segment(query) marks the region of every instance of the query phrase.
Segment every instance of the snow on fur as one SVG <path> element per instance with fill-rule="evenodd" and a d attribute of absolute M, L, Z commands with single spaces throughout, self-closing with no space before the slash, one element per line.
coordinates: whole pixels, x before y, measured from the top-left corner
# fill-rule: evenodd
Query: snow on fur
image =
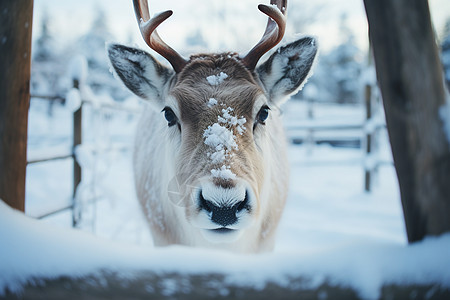
<path fill-rule="evenodd" d="M 212 75 L 207 77 L 206 79 L 210 85 L 216 86 L 222 83 L 228 76 L 226 73 L 222 72 L 219 73 L 221 74 L 216 75 Z"/>
<path fill-rule="evenodd" d="M 231 114 L 234 110 L 230 107 L 221 110 L 222 115 L 218 115 L 218 122 L 211 125 L 206 128 L 203 135 L 205 144 L 211 147 L 213 151 L 208 153 L 208 156 L 213 164 L 223 163 L 226 159 L 232 157 L 232 150 L 238 150 L 238 146 L 236 142 L 236 137 L 233 130 L 236 130 L 241 136 L 247 128 L 244 125 L 247 120 L 243 117 L 239 118 Z M 212 169 L 211 173 L 213 177 L 228 179 L 234 179 L 236 175 L 232 173 L 229 165 L 222 165 L 222 167 L 217 169 Z"/>
<path fill-rule="evenodd" d="M 208 107 L 211 107 L 217 104 L 219 102 L 214 98 L 210 98 L 208 102 Z"/>

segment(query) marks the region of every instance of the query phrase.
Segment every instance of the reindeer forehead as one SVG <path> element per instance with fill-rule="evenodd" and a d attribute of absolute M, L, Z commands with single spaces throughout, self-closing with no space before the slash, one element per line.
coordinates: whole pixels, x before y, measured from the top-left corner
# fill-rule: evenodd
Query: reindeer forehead
<path fill-rule="evenodd" d="M 256 82 L 253 76 L 243 65 L 235 55 L 227 54 L 205 55 L 201 55 L 192 57 L 190 62 L 180 74 L 171 94 L 177 99 L 180 111 L 182 121 L 189 123 L 202 123 L 217 120 L 218 113 L 225 109 L 231 108 L 236 115 L 243 116 L 247 118 L 251 118 L 252 110 L 255 99 L 264 92 Z"/>

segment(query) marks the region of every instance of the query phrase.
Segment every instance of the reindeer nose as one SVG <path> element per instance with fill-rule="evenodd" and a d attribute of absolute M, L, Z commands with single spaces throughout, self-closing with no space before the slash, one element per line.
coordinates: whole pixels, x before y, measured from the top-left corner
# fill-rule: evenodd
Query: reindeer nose
<path fill-rule="evenodd" d="M 211 220 L 215 223 L 221 226 L 225 227 L 233 224 L 237 222 L 237 213 L 245 209 L 249 209 L 247 191 L 245 195 L 245 198 L 240 201 L 238 201 L 233 205 L 229 205 L 225 204 L 223 205 L 219 205 L 209 200 L 205 199 L 202 193 L 200 191 L 199 196 L 199 200 L 200 208 L 205 210 L 211 214 Z M 231 201 L 224 201 L 224 203 L 228 203 Z"/>

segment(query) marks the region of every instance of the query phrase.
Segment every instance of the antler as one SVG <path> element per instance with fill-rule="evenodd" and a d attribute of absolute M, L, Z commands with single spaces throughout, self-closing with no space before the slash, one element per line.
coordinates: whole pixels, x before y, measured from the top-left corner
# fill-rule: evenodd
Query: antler
<path fill-rule="evenodd" d="M 174 13 L 170 10 L 166 11 L 154 16 L 151 19 L 148 7 L 148 0 L 133 0 L 134 7 L 136 18 L 140 28 L 141 33 L 147 45 L 168 60 L 176 72 L 179 73 L 188 62 L 172 48 L 165 43 L 159 36 L 156 30 L 158 26 Z"/>
<path fill-rule="evenodd" d="M 271 0 L 270 2 L 271 6 L 262 4 L 258 5 L 258 9 L 269 17 L 266 29 L 261 39 L 249 52 L 242 60 L 245 65 L 251 70 L 254 70 L 256 66 L 259 59 L 268 51 L 281 41 L 283 37 L 285 30 L 286 24 L 286 20 L 287 0 Z"/>

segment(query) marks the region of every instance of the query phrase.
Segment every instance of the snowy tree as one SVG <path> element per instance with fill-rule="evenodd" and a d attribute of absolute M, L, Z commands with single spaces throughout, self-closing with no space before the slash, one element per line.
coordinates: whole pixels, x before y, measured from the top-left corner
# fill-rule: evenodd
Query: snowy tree
<path fill-rule="evenodd" d="M 63 59 L 51 32 L 51 17 L 46 10 L 40 22 L 41 31 L 40 34 L 36 39 L 33 46 L 33 52 L 31 74 L 31 94 L 48 95 L 60 95 L 64 93 L 64 88 L 61 79 L 65 73 Z"/>
<path fill-rule="evenodd" d="M 308 83 L 299 94 L 295 97 L 301 99 L 305 99 L 309 101 L 320 102 L 332 102 L 336 101 L 337 82 L 333 72 L 330 72 L 330 67 L 331 63 L 327 54 L 322 54 L 316 59 L 318 60 L 314 69 L 314 74 L 308 81 Z"/>
<path fill-rule="evenodd" d="M 339 39 L 341 43 L 327 53 L 320 54 L 314 70 L 314 75 L 309 80 L 308 85 L 305 86 L 304 91 L 300 92 L 297 98 L 303 99 L 307 95 L 315 94 L 313 101 L 323 102 L 356 103 L 362 100 L 361 92 L 362 92 L 360 79 L 362 70 L 362 55 L 360 49 L 356 46 L 354 35 L 347 23 L 347 18 L 344 14 L 341 19 L 340 28 L 340 35 Z M 311 88 L 315 91 L 312 93 L 308 92 Z"/>
<path fill-rule="evenodd" d="M 326 9 L 325 2 L 321 0 L 311 2 L 313 1 L 290 1 L 288 4 L 288 12 L 289 14 L 287 20 L 288 25 L 286 29 L 288 34 L 306 33 L 310 31 L 309 27 L 313 25 L 322 18 L 327 11 Z"/>
<path fill-rule="evenodd" d="M 108 19 L 104 11 L 100 8 L 98 8 L 95 18 L 89 31 L 77 41 L 75 49 L 74 50 L 72 44 L 67 52 L 72 54 L 72 56 L 82 55 L 87 59 L 89 71 L 86 82 L 95 94 L 107 94 L 117 100 L 122 100 L 131 95 L 122 86 L 117 84 L 110 71 L 109 64 L 106 54 L 105 45 L 106 42 L 114 40 L 114 38 L 108 27 Z"/>
<path fill-rule="evenodd" d="M 202 32 L 198 29 L 197 30 L 186 37 L 186 41 L 185 42 L 187 47 L 190 49 L 200 48 L 205 49 L 207 48 L 207 44 L 203 36 Z"/>
<path fill-rule="evenodd" d="M 47 10 L 45 10 L 42 17 L 41 22 L 41 34 L 36 40 L 33 50 L 33 60 L 38 62 L 43 61 L 49 61 L 55 54 L 55 45 L 53 37 L 51 36 L 49 27 L 50 25 L 50 17 Z"/>
<path fill-rule="evenodd" d="M 347 23 L 347 17 L 344 13 L 341 18 L 340 31 L 340 40 L 344 41 L 334 49 L 328 56 L 326 62 L 326 66 L 328 71 L 333 78 L 336 90 L 334 91 L 335 101 L 339 103 L 355 103 L 361 101 L 361 97 L 360 93 L 361 89 L 361 84 L 359 80 L 361 72 L 361 63 L 360 61 L 361 55 L 360 51 L 356 45 L 353 33 Z"/>

